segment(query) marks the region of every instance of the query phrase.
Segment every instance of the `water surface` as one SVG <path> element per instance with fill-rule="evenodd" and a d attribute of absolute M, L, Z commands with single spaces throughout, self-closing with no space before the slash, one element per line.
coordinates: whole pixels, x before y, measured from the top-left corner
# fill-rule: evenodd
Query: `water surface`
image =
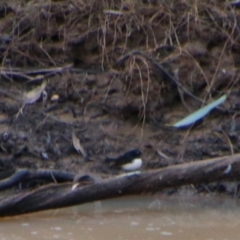
<path fill-rule="evenodd" d="M 211 240 L 234 240 L 239 239 L 240 229 L 240 217 L 239 200 L 223 197 L 203 196 L 205 197 L 169 197 L 157 195 L 155 196 L 146 196 L 117 199 L 87 204 L 79 206 L 51 211 L 47 211 L 35 214 L 31 214 L 10 218 L 4 218 L 0 220 L 0 240 L 41 239 L 66 239 L 73 240 L 77 239 L 92 240 L 96 239 L 99 240 L 117 239 L 121 240 L 130 239 L 136 239 L 153 240 L 157 239 L 186 240 L 198 240 L 202 239 Z"/>

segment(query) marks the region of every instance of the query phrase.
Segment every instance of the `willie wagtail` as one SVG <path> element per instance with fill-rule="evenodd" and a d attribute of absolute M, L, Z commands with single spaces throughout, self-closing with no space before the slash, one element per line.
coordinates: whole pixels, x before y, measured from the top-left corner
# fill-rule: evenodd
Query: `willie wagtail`
<path fill-rule="evenodd" d="M 142 154 L 140 150 L 136 149 L 133 149 L 120 156 L 116 158 L 106 158 L 105 161 L 110 167 L 116 168 L 120 168 L 125 171 L 135 171 L 141 168 L 142 164 L 141 154 Z"/>

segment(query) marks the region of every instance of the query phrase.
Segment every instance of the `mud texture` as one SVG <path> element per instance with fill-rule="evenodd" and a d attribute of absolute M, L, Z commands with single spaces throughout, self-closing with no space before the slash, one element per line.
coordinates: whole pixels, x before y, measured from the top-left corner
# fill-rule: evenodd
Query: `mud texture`
<path fill-rule="evenodd" d="M 233 6 L 227 1 L 121 1 L 113 0 L 77 1 L 42 1 L 8 1 L 0 3 L 0 58 L 1 62 L 0 83 L 0 170 L 2 178 L 16 168 L 42 168 L 66 170 L 76 173 L 80 171 L 95 171 L 102 174 L 106 173 L 102 166 L 103 158 L 116 156 L 134 148 L 139 148 L 143 153 L 143 170 L 158 168 L 170 165 L 238 153 L 240 148 L 239 98 L 240 34 L 240 12 L 237 6 Z M 205 103 L 210 102 L 224 94 L 228 95 L 227 101 L 194 126 L 183 129 L 171 127 L 174 123 L 201 107 Z M 43 80 L 47 82 L 44 92 L 38 100 L 26 105 L 23 110 L 19 112 L 24 103 L 23 94 L 40 86 Z M 88 161 L 73 148 L 72 137 L 73 130 L 80 141 L 81 145 L 90 157 Z M 154 62 L 158 64 L 180 84 L 174 83 L 161 71 L 156 66 Z M 184 92 L 180 85 L 202 101 L 195 99 Z"/>

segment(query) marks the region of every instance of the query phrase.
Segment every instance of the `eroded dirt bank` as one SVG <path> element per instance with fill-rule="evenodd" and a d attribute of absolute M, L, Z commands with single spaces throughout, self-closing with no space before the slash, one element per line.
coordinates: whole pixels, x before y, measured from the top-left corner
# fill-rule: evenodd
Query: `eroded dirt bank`
<path fill-rule="evenodd" d="M 0 156 L 1 176 L 5 177 L 14 168 L 45 168 L 65 170 L 75 172 L 87 169 L 102 173 L 102 160 L 107 156 L 115 156 L 133 148 L 139 148 L 143 153 L 144 164 L 143 169 L 152 169 L 180 163 L 239 153 L 239 56 L 239 25 L 240 13 L 237 7 L 233 6 L 227 1 L 136 1 L 74 1 L 25 1 L 0 3 L 0 57 L 1 61 L 0 104 Z M 224 94 L 228 94 L 227 101 L 196 126 L 180 130 L 170 126 L 206 103 Z M 18 112 L 23 104 L 23 94 L 41 85 L 42 81 L 47 82 L 43 96 L 38 101 L 26 105 L 22 112 Z M 91 158 L 92 162 L 86 162 L 81 154 L 77 153 L 72 144 L 72 134 L 74 130 L 83 147 Z M 159 64 L 165 71 L 171 75 L 186 89 L 201 101 L 197 100 L 184 92 L 180 86 L 173 82 L 159 69 L 155 63 Z"/>

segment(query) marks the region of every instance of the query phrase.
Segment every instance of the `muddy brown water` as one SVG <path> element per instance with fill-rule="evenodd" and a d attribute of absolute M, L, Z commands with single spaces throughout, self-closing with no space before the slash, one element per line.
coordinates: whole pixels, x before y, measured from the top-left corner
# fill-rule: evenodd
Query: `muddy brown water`
<path fill-rule="evenodd" d="M 78 239 L 92 240 L 96 239 L 100 240 L 117 239 L 163 239 L 180 240 L 178 239 L 212 240 L 216 239 L 221 240 L 234 240 L 239 239 L 240 217 L 239 200 L 229 198 L 209 196 L 199 197 L 181 197 L 177 196 L 171 197 L 159 196 L 134 197 L 118 199 L 92 203 L 80 206 L 52 211 L 48 211 L 11 218 L 5 218 L 0 220 L 0 240 L 23 239 L 67 239 L 71 240 Z"/>

